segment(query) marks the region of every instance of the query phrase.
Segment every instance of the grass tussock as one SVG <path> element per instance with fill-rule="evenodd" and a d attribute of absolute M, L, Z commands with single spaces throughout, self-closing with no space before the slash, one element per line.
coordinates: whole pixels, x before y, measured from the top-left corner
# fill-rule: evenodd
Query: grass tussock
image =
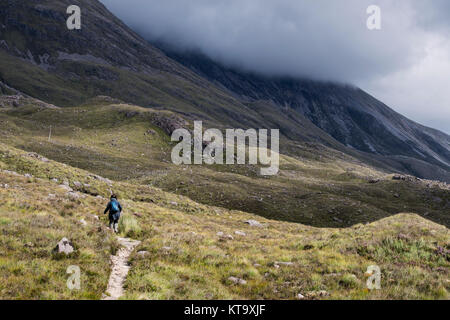
<path fill-rule="evenodd" d="M 121 234 L 122 235 L 126 237 L 135 238 L 137 238 L 141 236 L 142 230 L 137 219 L 132 216 L 128 214 L 123 214 L 119 222 L 119 230 Z"/>

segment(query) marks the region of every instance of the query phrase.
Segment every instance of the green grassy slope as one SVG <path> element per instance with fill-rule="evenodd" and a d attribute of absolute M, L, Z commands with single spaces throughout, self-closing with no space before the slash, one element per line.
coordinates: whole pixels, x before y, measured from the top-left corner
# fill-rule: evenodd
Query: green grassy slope
<path fill-rule="evenodd" d="M 18 108 L 6 108 L 0 111 L 0 134 L 3 142 L 22 149 L 36 152 L 52 159 L 116 180 L 127 181 L 142 185 L 151 185 L 175 193 L 187 196 L 201 203 L 255 213 L 267 218 L 303 223 L 320 227 L 339 227 L 374 221 L 401 212 L 414 212 L 441 224 L 449 226 L 449 191 L 420 181 L 393 181 L 392 176 L 376 170 L 350 157 L 322 146 L 309 143 L 290 145 L 296 158 L 282 155 L 279 175 L 272 177 L 258 177 L 256 166 L 176 166 L 171 163 L 170 155 L 172 144 L 169 137 L 158 125 L 163 120 L 174 116 L 169 112 L 148 109 L 122 104 L 109 104 L 106 99 L 103 104 L 96 100 L 96 105 L 89 103 L 80 107 L 59 109 L 24 105 Z M 374 178 L 381 180 L 373 185 L 368 181 Z M 49 142 L 50 125 L 52 130 Z"/>
<path fill-rule="evenodd" d="M 143 241 L 131 257 L 131 270 L 125 285 L 125 298 L 132 299 L 257 299 L 296 299 L 299 293 L 310 299 L 448 299 L 449 237 L 448 229 L 412 214 L 397 215 L 366 225 L 359 224 L 345 229 L 316 228 L 303 225 L 263 219 L 244 212 L 200 205 L 184 197 L 173 195 L 151 187 L 105 180 L 90 173 L 25 152 L 0 143 L 0 241 L 2 252 L 0 259 L 0 299 L 99 299 L 106 288 L 109 271 L 108 255 L 117 251 L 117 244 L 106 229 L 106 219 L 101 214 L 110 188 L 118 192 L 125 209 L 121 226 L 122 234 Z M 382 290 L 368 291 L 365 284 L 367 266 L 377 264 L 382 272 Z M 70 291 L 66 286 L 68 265 L 78 265 L 81 270 L 81 290 Z M 75 252 L 67 257 L 53 255 L 52 250 L 61 237 L 68 237 L 75 247 Z M 262 223 L 263 227 L 251 227 L 244 222 L 254 218 Z M 58 185 L 65 182 L 77 190 L 70 194 Z M 245 280 L 245 284 L 235 285 L 229 277 Z"/>

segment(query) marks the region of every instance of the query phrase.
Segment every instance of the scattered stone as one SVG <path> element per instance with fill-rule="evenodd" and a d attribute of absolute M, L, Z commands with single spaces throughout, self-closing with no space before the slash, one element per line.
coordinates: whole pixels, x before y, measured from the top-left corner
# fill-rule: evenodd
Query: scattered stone
<path fill-rule="evenodd" d="M 8 174 L 16 176 L 20 176 L 20 174 L 16 173 L 18 172 L 7 170 L 2 171 Z"/>
<path fill-rule="evenodd" d="M 54 250 L 54 251 L 58 253 L 63 253 L 67 255 L 73 252 L 74 252 L 74 248 L 72 244 L 66 237 L 62 238 L 60 242 L 59 241 L 57 245 Z"/>
<path fill-rule="evenodd" d="M 87 223 L 84 219 L 80 219 L 79 221 L 82 225 L 86 226 L 87 224 Z"/>
<path fill-rule="evenodd" d="M 235 284 L 243 285 L 247 284 L 246 280 L 245 280 L 235 277 L 232 276 L 228 278 L 228 280 Z"/>
<path fill-rule="evenodd" d="M 142 251 L 137 252 L 138 257 L 140 258 L 144 258 L 149 255 L 149 252 L 147 251 L 142 250 Z"/>
<path fill-rule="evenodd" d="M 28 156 L 31 157 L 35 158 L 43 162 L 48 162 L 50 161 L 46 158 L 36 153 L 32 152 L 33 153 L 28 153 Z"/>
<path fill-rule="evenodd" d="M 66 195 L 70 198 L 68 199 L 75 200 L 76 200 L 80 198 L 80 195 L 78 193 L 74 192 L 68 192 Z"/>
<path fill-rule="evenodd" d="M 379 180 L 381 179 L 370 179 L 369 182 L 371 184 L 375 184 L 381 181 Z"/>
<path fill-rule="evenodd" d="M 235 234 L 241 236 L 246 236 L 246 233 L 241 231 L 235 231 Z"/>
<path fill-rule="evenodd" d="M 91 175 L 91 177 L 95 179 L 105 183 L 109 185 L 110 186 L 112 185 L 112 181 L 106 178 L 104 178 L 98 175 Z"/>
<path fill-rule="evenodd" d="M 218 232 L 217 235 L 217 237 L 218 235 L 221 241 L 232 240 L 234 239 L 232 235 L 228 234 L 224 234 L 223 232 Z"/>
<path fill-rule="evenodd" d="M 257 268 L 261 267 L 261 265 L 257 263 L 253 264 L 253 266 Z"/>
<path fill-rule="evenodd" d="M 172 250 L 174 248 L 171 247 L 165 246 L 161 248 L 163 251 L 167 251 L 167 252 Z"/>
<path fill-rule="evenodd" d="M 333 217 L 333 220 L 339 223 L 343 223 L 344 222 L 340 219 L 336 217 Z"/>
<path fill-rule="evenodd" d="M 74 184 L 73 185 L 78 188 L 81 188 L 82 186 L 82 184 L 80 182 L 76 181 L 72 183 Z"/>
<path fill-rule="evenodd" d="M 292 262 L 276 262 L 273 264 L 277 265 L 286 266 L 292 266 L 295 264 Z"/>
<path fill-rule="evenodd" d="M 170 202 L 171 205 L 178 206 L 178 203 L 174 201 Z"/>
<path fill-rule="evenodd" d="M 252 227 L 263 227 L 263 225 L 259 222 L 255 220 L 248 220 L 244 222 L 248 224 Z"/>
<path fill-rule="evenodd" d="M 27 174 L 24 175 L 25 178 L 32 178 L 33 176 L 32 175 L 27 173 Z"/>
<path fill-rule="evenodd" d="M 397 193 L 395 193 L 394 196 L 396 198 L 400 198 L 400 195 Z"/>
<path fill-rule="evenodd" d="M 297 299 L 299 300 L 303 300 L 306 298 L 301 294 L 300 293 L 297 295 Z"/>

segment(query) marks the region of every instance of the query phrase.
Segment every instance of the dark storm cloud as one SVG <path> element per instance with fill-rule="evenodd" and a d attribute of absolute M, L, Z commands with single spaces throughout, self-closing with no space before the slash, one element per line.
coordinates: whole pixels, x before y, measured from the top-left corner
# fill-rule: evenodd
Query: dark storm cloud
<path fill-rule="evenodd" d="M 305 76 L 329 80 L 354 81 L 375 74 L 381 74 L 407 65 L 417 52 L 411 52 L 415 38 L 406 32 L 410 27 L 408 18 L 395 16 L 398 12 L 410 10 L 407 5 L 392 5 L 390 1 L 358 0 L 337 1 L 323 0 L 308 1 L 290 0 L 275 0 L 271 1 L 257 0 L 127 0 L 102 0 L 106 5 L 127 23 L 150 39 L 162 39 L 183 48 L 198 48 L 208 55 L 228 64 L 243 66 L 253 71 L 279 75 Z M 366 26 L 367 15 L 366 10 L 368 5 L 378 2 L 382 9 L 383 23 L 381 31 L 369 31 Z"/>
<path fill-rule="evenodd" d="M 443 57 L 450 56 L 447 44 L 450 33 L 450 0 L 403 0 L 399 1 L 385 0 L 168 0 L 101 0 L 109 9 L 142 35 L 151 40 L 162 40 L 183 49 L 198 49 L 212 58 L 226 64 L 269 75 L 285 75 L 346 82 L 361 86 L 394 103 L 406 103 L 383 94 L 382 88 L 390 84 L 392 88 L 408 83 L 420 87 L 420 70 L 415 73 L 411 71 L 427 59 L 433 46 L 438 46 L 437 50 L 444 50 Z M 372 32 L 366 28 L 367 8 L 371 4 L 379 5 L 382 13 L 382 30 Z M 450 93 L 441 101 L 423 100 L 430 104 L 450 109 Z M 434 72 L 447 72 L 447 66 L 440 67 L 438 62 L 428 61 L 425 65 Z M 422 106 L 414 105 L 408 114 L 414 118 L 414 110 Z M 426 85 L 430 86 L 430 73 L 426 72 Z M 450 113 L 444 126 L 450 127 Z M 402 89 L 413 92 L 418 88 Z M 403 83 L 389 83 L 389 79 Z M 402 104 L 400 111 L 408 106 Z M 407 77 L 416 77 L 415 82 Z M 434 114 L 434 118 L 443 118 Z"/>

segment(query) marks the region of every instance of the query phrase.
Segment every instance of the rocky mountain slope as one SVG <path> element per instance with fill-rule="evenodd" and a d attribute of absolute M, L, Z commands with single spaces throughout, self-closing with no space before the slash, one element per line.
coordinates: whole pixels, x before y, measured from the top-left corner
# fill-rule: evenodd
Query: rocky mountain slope
<path fill-rule="evenodd" d="M 224 66 L 197 52 L 178 52 L 164 44 L 159 44 L 169 56 L 217 85 L 222 87 L 245 103 L 252 103 L 256 101 L 264 101 L 271 106 L 273 113 L 293 111 L 305 117 L 318 127 L 326 132 L 347 147 L 371 154 L 376 158 L 382 157 L 398 162 L 397 168 L 404 169 L 420 176 L 424 175 L 428 176 L 433 173 L 419 168 L 419 162 L 425 162 L 437 166 L 448 172 L 450 168 L 450 136 L 437 130 L 425 127 L 408 119 L 397 113 L 384 104 L 362 90 L 355 87 L 332 83 L 327 83 L 296 79 L 275 79 L 248 73 Z M 442 179 L 447 180 L 448 176 L 443 170 L 439 170 L 443 175 Z"/>
<path fill-rule="evenodd" d="M 177 55 L 169 53 L 170 57 L 144 40 L 113 15 L 98 1 L 43 0 L 34 2 L 22 0 L 4 0 L 0 4 L 0 79 L 2 90 L 17 90 L 28 95 L 59 106 L 74 106 L 98 95 L 106 95 L 142 106 L 170 110 L 180 113 L 190 120 L 200 119 L 220 128 L 228 126 L 248 128 L 280 128 L 282 135 L 282 152 L 295 155 L 295 144 L 307 142 L 321 144 L 360 159 L 365 162 L 391 172 L 395 171 L 413 174 L 420 177 L 450 181 L 449 158 L 449 137 L 442 133 L 416 124 L 399 115 L 359 89 L 343 86 L 309 81 L 264 79 L 227 69 L 205 58 L 187 54 Z M 66 28 L 66 7 L 71 4 L 78 4 L 82 9 L 82 29 L 70 31 Z"/>

